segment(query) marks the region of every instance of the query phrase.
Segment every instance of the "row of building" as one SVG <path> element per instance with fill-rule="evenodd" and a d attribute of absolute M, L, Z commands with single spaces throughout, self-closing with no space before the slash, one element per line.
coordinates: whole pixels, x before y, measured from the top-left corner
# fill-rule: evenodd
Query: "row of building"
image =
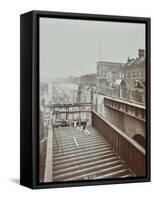
<path fill-rule="evenodd" d="M 108 96 L 136 103 L 145 104 L 145 51 L 142 49 L 138 49 L 138 57 L 131 59 L 129 57 L 126 63 L 109 62 L 101 61 L 97 62 L 97 73 L 93 74 L 85 75 L 80 78 L 80 84 L 64 83 L 59 83 L 55 84 L 52 96 L 58 95 L 54 102 L 58 103 L 61 99 L 61 103 L 65 103 L 65 101 L 71 103 L 88 103 L 92 102 L 96 107 L 97 109 L 99 102 L 95 100 L 97 99 L 98 95 Z M 42 106 L 46 104 L 46 99 L 49 103 L 49 89 L 48 83 L 42 82 L 40 85 L 40 108 L 43 113 L 43 120 L 45 124 L 49 120 L 50 112 L 49 110 L 42 110 Z M 92 80 L 92 84 L 89 84 L 91 80 Z M 93 107 L 95 110 L 95 106 Z"/>
<path fill-rule="evenodd" d="M 107 62 L 101 61 L 97 62 L 97 92 L 101 93 L 105 95 L 114 97 L 126 100 L 143 104 L 145 103 L 145 53 L 144 49 L 139 49 L 138 52 L 138 57 L 130 59 L 129 57 L 126 63 Z"/>

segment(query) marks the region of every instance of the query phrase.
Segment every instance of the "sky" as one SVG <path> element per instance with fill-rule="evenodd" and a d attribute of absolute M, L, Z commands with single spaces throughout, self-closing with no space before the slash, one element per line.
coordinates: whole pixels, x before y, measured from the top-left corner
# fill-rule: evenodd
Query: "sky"
<path fill-rule="evenodd" d="M 70 75 L 78 76 L 89 73 L 96 73 L 96 65 L 98 61 L 109 61 L 125 63 L 128 57 L 133 58 L 138 57 L 138 49 L 141 48 L 145 49 L 145 24 L 130 23 L 112 22 L 95 21 L 62 19 L 46 18 L 40 18 L 40 80 L 49 82 L 56 77 L 66 78 Z"/>

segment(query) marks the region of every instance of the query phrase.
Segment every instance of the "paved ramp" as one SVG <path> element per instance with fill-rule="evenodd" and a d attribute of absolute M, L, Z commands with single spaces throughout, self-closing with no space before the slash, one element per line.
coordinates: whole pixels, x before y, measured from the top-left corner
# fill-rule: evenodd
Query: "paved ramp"
<path fill-rule="evenodd" d="M 110 146 L 100 133 L 97 132 L 94 128 L 90 127 L 85 132 L 81 130 L 71 127 L 62 127 L 60 128 L 55 128 L 54 146 L 53 153 L 53 181 L 60 181 L 81 180 L 96 179 L 115 178 L 119 178 L 130 177 L 135 176 L 126 165 L 123 160 L 122 160 L 111 150 Z"/>

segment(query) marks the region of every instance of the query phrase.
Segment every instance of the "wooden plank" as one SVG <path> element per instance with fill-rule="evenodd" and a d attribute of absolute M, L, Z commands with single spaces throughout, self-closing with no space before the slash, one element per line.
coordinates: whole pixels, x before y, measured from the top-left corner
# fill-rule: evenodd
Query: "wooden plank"
<path fill-rule="evenodd" d="M 80 146 L 78 144 L 75 137 L 73 135 L 73 139 L 77 148 Z"/>

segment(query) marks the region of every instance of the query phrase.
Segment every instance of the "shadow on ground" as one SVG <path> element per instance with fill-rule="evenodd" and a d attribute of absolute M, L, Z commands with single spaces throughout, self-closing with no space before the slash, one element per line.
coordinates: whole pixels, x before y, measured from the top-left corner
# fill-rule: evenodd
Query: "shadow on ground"
<path fill-rule="evenodd" d="M 14 183 L 19 185 L 20 184 L 20 180 L 17 178 L 10 178 L 10 181 Z"/>

